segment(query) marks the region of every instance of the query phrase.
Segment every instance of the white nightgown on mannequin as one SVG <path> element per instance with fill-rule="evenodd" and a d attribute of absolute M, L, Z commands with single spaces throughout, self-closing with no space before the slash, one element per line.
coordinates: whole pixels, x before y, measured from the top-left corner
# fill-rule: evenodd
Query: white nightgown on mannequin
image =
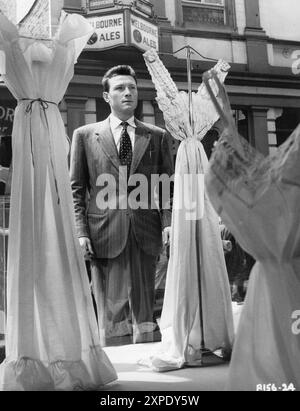
<path fill-rule="evenodd" d="M 218 115 L 204 88 L 200 86 L 198 92 L 193 94 L 193 106 L 194 122 L 191 128 L 189 116 L 188 94 L 184 92 L 179 92 L 165 67 L 153 51 L 148 51 L 145 55 L 145 60 L 157 90 L 157 100 L 166 122 L 166 126 L 174 138 L 181 140 L 176 160 L 175 183 L 172 218 L 172 232 L 170 244 L 170 257 L 167 274 L 164 301 L 160 325 L 162 336 L 162 342 L 158 351 L 153 357 L 141 361 L 157 371 L 165 371 L 180 368 L 201 358 L 201 342 L 203 337 L 207 349 L 214 351 L 221 349 L 230 352 L 233 342 L 234 332 L 230 290 L 219 226 L 219 219 L 211 204 L 204 187 L 204 179 L 208 162 L 201 140 L 218 119 Z M 225 79 L 229 66 L 224 61 L 215 65 L 221 80 Z M 200 311 L 198 281 L 201 277 L 201 287 L 204 335 L 202 335 L 200 324 Z"/>
<path fill-rule="evenodd" d="M 116 374 L 109 360 L 100 346 L 85 265 L 76 235 L 73 202 L 67 165 L 67 147 L 65 129 L 57 104 L 61 101 L 74 74 L 74 65 L 92 30 L 84 18 L 77 15 L 66 15 L 55 39 L 45 42 L 20 37 L 16 28 L 0 12 L 0 50 L 5 53 L 6 64 L 1 64 L 4 82 L 19 103 L 16 109 L 12 138 L 13 152 L 13 172 L 9 235 L 7 294 L 7 316 L 6 359 L 0 368 L 0 390 L 55 390 L 96 389 L 116 379 Z"/>
<path fill-rule="evenodd" d="M 300 127 L 299 125 L 290 138 L 279 148 L 277 153 L 266 158 L 252 148 L 238 134 L 231 117 L 229 102 L 227 102 L 226 119 L 230 125 L 217 146 L 211 160 L 206 180 L 206 187 L 212 203 L 224 222 L 244 249 L 258 261 L 251 272 L 246 300 L 240 320 L 229 373 L 228 389 L 240 391 L 254 391 L 264 384 L 274 384 L 272 388 L 284 390 L 289 387 L 300 390 L 300 338 L 296 323 L 297 318 L 295 314 L 300 308 L 300 214 L 299 210 L 300 198 Z"/>

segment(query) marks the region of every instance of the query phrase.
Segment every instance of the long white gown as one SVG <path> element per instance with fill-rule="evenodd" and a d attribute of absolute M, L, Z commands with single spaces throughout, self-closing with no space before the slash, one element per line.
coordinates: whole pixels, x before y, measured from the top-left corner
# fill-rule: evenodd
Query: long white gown
<path fill-rule="evenodd" d="M 227 387 L 231 390 L 241 391 L 270 390 L 300 389 L 300 351 L 299 320 L 297 325 L 300 303 L 300 215 L 299 211 L 300 197 L 300 125 L 286 142 L 279 148 L 277 153 L 265 158 L 248 145 L 238 134 L 232 119 L 228 99 L 220 84 L 223 95 L 224 120 L 228 125 L 214 152 L 207 175 L 206 184 L 212 203 L 226 225 L 243 248 L 258 261 L 251 272 L 248 291 L 235 342 Z"/>
<path fill-rule="evenodd" d="M 168 267 L 163 308 L 160 324 L 162 343 L 157 353 L 151 359 L 144 359 L 140 361 L 157 371 L 166 371 L 180 368 L 201 359 L 201 341 L 204 336 L 205 348 L 214 351 L 220 349 L 231 351 L 234 336 L 231 297 L 219 226 L 219 219 L 212 206 L 204 189 L 204 178 L 208 162 L 201 140 L 218 119 L 218 115 L 204 88 L 200 86 L 198 92 L 193 94 L 194 124 L 190 124 L 188 97 L 187 93 L 179 92 L 156 53 L 150 50 L 145 55 L 145 60 L 157 90 L 157 101 L 164 115 L 167 128 L 175 139 L 181 140 L 176 160 L 175 181 L 172 220 L 172 232 L 170 246 L 170 258 Z M 201 288 L 204 332 L 202 337 L 200 320 L 198 280 L 201 276 Z M 219 73 L 221 80 L 225 79 L 229 66 L 221 61 L 216 67 Z"/>
<path fill-rule="evenodd" d="M 55 39 L 48 42 L 21 38 L 15 26 L 0 12 L 0 49 L 2 53 L 2 71 L 4 82 L 17 100 L 12 140 L 13 148 L 13 173 L 10 217 L 8 261 L 6 360 L 0 365 L 0 390 L 61 390 L 96 389 L 116 379 L 114 368 L 100 346 L 97 328 L 84 261 L 75 232 L 75 222 L 67 163 L 67 147 L 64 125 L 57 105 L 61 101 L 74 74 L 74 63 L 82 50 L 92 30 L 84 18 L 78 15 L 65 16 Z M 4 52 L 6 61 L 3 65 Z"/>

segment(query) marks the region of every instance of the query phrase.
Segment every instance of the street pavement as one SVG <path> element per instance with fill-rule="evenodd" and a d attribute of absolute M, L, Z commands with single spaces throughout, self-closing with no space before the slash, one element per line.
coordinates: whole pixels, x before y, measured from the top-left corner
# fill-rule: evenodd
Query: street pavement
<path fill-rule="evenodd" d="M 145 391 L 149 392 L 156 391 L 166 392 L 187 391 L 224 391 L 229 369 L 229 363 L 220 363 L 220 365 L 200 367 L 188 367 L 178 370 L 162 373 L 157 373 L 146 367 L 138 364 L 140 359 L 150 356 L 157 351 L 160 343 L 148 343 L 144 344 L 128 345 L 112 347 L 105 347 L 104 349 L 116 369 L 118 376 L 118 381 L 113 384 L 107 386 L 101 391 Z M 233 303 L 234 323 L 236 331 L 243 306 Z M 4 342 L 0 340 L 0 363 L 4 358 Z"/>
<path fill-rule="evenodd" d="M 156 352 L 160 343 L 149 343 L 147 344 L 140 344 L 115 347 L 105 347 L 104 349 L 112 362 L 118 374 L 118 381 L 112 385 L 107 387 L 102 391 L 160 391 L 165 392 L 188 391 L 224 391 L 229 371 L 229 363 L 220 363 L 220 365 L 203 367 L 189 367 L 178 370 L 162 373 L 157 373 L 146 367 L 138 364 L 138 361 Z M 233 302 L 233 309 L 235 332 L 237 329 L 243 306 Z"/>

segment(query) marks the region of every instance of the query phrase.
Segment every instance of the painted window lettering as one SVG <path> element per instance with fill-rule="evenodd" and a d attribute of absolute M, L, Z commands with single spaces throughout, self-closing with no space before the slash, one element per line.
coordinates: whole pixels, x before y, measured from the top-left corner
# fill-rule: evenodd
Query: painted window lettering
<path fill-rule="evenodd" d="M 296 50 L 292 53 L 292 57 L 291 55 L 293 62 L 292 67 L 292 71 L 294 75 L 299 75 L 300 73 L 300 50 Z"/>

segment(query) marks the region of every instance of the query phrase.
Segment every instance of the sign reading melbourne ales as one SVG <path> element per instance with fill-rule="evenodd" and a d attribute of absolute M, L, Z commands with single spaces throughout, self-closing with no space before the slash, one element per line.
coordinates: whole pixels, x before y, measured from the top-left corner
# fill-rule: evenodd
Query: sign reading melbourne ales
<path fill-rule="evenodd" d="M 126 10 L 126 12 L 107 14 L 91 17 L 87 17 L 88 22 L 94 27 L 94 33 L 88 41 L 87 49 L 107 49 L 122 45 L 129 46 L 134 46 L 144 51 L 152 48 L 158 51 L 159 49 L 159 33 L 157 25 L 154 24 L 136 14 L 131 13 Z"/>
<path fill-rule="evenodd" d="M 114 6 L 114 0 L 89 0 L 89 9 L 91 10 L 95 10 L 110 7 Z"/>
<path fill-rule="evenodd" d="M 142 18 L 135 15 L 131 14 L 130 18 L 131 36 L 131 43 L 141 49 L 146 51 L 151 48 L 155 49 L 157 52 L 159 49 L 159 38 L 158 27 L 154 24 Z"/>
<path fill-rule="evenodd" d="M 102 15 L 95 17 L 91 17 L 87 18 L 89 24 L 93 26 L 94 30 L 94 33 L 88 42 L 87 48 L 98 49 L 104 49 L 111 48 L 116 46 L 125 44 L 125 33 L 124 16 L 123 12 L 118 14 L 108 15 Z"/>

